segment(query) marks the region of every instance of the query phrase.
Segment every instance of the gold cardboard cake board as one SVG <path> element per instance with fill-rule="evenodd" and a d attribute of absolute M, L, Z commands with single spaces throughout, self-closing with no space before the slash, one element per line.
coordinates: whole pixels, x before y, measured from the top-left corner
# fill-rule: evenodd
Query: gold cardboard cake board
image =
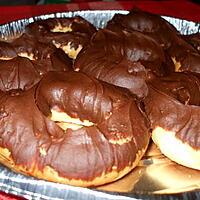
<path fill-rule="evenodd" d="M 129 192 L 142 194 L 146 193 L 159 194 L 171 194 L 192 191 L 196 189 L 200 189 L 200 171 L 188 168 L 180 165 L 170 160 L 163 155 L 156 146 L 152 141 L 145 155 L 136 168 L 131 172 L 123 178 L 117 181 L 103 186 L 97 187 L 98 190 L 101 190 L 113 192 L 124 192 L 128 193 Z"/>

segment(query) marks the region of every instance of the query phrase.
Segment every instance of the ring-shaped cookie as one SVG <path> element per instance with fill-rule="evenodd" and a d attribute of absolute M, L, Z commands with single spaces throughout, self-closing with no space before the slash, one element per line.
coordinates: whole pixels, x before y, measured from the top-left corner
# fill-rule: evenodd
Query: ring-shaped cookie
<path fill-rule="evenodd" d="M 131 94 L 127 90 L 110 85 L 89 77 L 81 73 L 71 72 L 48 72 L 42 79 L 37 86 L 23 92 L 8 93 L 0 92 L 0 123 L 1 127 L 0 134 L 1 138 L 0 143 L 0 162 L 16 171 L 46 180 L 80 186 L 91 186 L 104 184 L 118 179 L 126 174 L 134 168 L 143 155 L 148 145 L 150 136 L 148 126 L 148 122 L 139 105 Z"/>
<path fill-rule="evenodd" d="M 118 86 L 128 88 L 131 92 L 135 94 L 140 98 L 142 98 L 147 95 L 148 89 L 145 81 L 152 76 L 152 74 L 162 75 L 164 73 L 164 69 L 162 67 L 162 63 L 165 59 L 164 54 L 161 48 L 154 40 L 147 36 L 137 31 L 133 32 L 122 31 L 119 33 L 114 32 L 109 30 L 103 29 L 94 34 L 91 40 L 89 45 L 82 50 L 75 61 L 74 67 L 75 71 L 81 71 L 96 78 Z"/>
<path fill-rule="evenodd" d="M 191 73 L 180 73 L 174 73 L 167 77 L 159 78 L 152 80 L 149 84 L 149 93 L 147 97 L 144 101 L 145 106 L 147 114 L 151 122 L 152 130 L 152 137 L 153 141 L 157 144 L 160 149 L 162 153 L 172 160 L 180 164 L 191 168 L 200 170 L 200 127 L 199 123 L 200 117 L 200 78 L 199 74 Z"/>

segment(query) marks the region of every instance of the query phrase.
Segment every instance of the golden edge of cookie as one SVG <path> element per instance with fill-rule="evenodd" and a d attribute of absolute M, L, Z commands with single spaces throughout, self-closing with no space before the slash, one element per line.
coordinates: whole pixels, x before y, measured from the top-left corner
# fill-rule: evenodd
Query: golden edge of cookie
<path fill-rule="evenodd" d="M 173 57 L 171 58 L 175 66 L 175 72 L 181 72 L 180 67 L 181 69 L 181 63 L 178 61 L 177 61 L 175 57 Z"/>
<path fill-rule="evenodd" d="M 33 53 L 30 53 L 30 54 L 26 52 L 22 52 L 18 54 L 18 56 L 28 58 L 30 60 L 35 60 L 38 58 L 36 57 L 35 56 Z"/>
<path fill-rule="evenodd" d="M 140 160 L 144 154 L 148 145 L 143 149 L 138 151 L 135 161 L 120 171 L 116 171 L 116 166 L 112 166 L 112 171 L 108 173 L 103 172 L 101 176 L 97 177 L 90 181 L 83 180 L 77 179 L 70 179 L 60 176 L 58 172 L 51 167 L 46 165 L 42 171 L 39 170 L 35 164 L 33 162 L 32 167 L 28 168 L 26 166 L 16 165 L 15 164 L 14 160 L 12 159 L 11 152 L 6 148 L 4 148 L 0 147 L 0 163 L 1 163 L 14 171 L 25 175 L 29 175 L 37 178 L 53 182 L 72 185 L 74 186 L 78 186 L 85 187 L 102 185 L 108 183 L 115 181 L 121 178 L 127 174 L 134 168 L 135 168 Z"/>
<path fill-rule="evenodd" d="M 183 193 L 190 192 L 194 192 L 194 190 L 199 189 L 199 186 L 197 185 L 193 185 L 195 186 L 189 186 L 185 188 L 179 188 L 181 189 L 177 188 L 174 189 L 172 188 L 161 190 L 159 190 L 155 192 L 152 193 L 157 194 L 163 195 L 166 194 L 164 195 L 169 194 L 174 194 Z"/>
<path fill-rule="evenodd" d="M 0 61 L 1 60 L 5 61 L 13 59 L 15 57 L 8 57 L 4 56 L 6 57 L 0 57 Z"/>
<path fill-rule="evenodd" d="M 72 26 L 72 24 L 71 24 L 68 26 L 62 26 L 59 22 L 55 27 L 50 30 L 52 32 L 59 32 L 63 33 L 72 32 L 73 31 Z"/>
<path fill-rule="evenodd" d="M 30 60 L 35 60 L 38 58 L 36 57 L 35 56 L 33 53 L 28 54 L 30 53 L 25 52 L 21 52 L 21 53 L 16 54 L 21 57 L 28 58 Z M 2 60 L 6 61 L 11 60 L 15 58 L 15 56 L 11 57 L 0 57 L 0 60 Z"/>
<path fill-rule="evenodd" d="M 160 149 L 163 154 L 175 162 L 184 166 L 195 169 L 200 170 L 200 150 L 196 150 L 186 143 L 184 143 L 175 136 L 176 134 L 175 132 L 169 131 L 166 130 L 161 127 L 157 126 L 152 132 L 152 139 L 154 142 Z"/>
<path fill-rule="evenodd" d="M 82 121 L 78 118 L 74 118 L 70 117 L 67 113 L 63 112 L 60 112 L 53 109 L 51 109 L 51 113 L 50 120 L 58 122 L 69 123 L 76 124 L 74 125 L 79 125 L 81 127 L 85 126 L 87 127 L 95 125 L 93 124 L 95 123 L 88 121 L 90 120 L 84 120 Z"/>
<path fill-rule="evenodd" d="M 79 44 L 77 49 L 76 49 L 73 47 L 71 47 L 72 42 L 70 42 L 65 45 L 64 45 L 60 43 L 58 43 L 53 40 L 52 42 L 55 47 L 58 48 L 62 49 L 65 53 L 66 54 L 71 58 L 75 60 L 77 56 L 82 49 L 83 48 L 82 45 Z"/>

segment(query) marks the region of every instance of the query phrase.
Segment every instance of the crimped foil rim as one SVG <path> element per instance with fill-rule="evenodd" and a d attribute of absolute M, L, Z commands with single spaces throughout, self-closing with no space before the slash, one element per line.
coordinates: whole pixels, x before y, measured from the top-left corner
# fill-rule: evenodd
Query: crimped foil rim
<path fill-rule="evenodd" d="M 38 20 L 57 17 L 58 18 L 69 17 L 78 16 L 76 15 L 82 16 L 92 23 L 93 24 L 98 28 L 103 28 L 105 25 L 107 21 L 106 22 L 98 19 L 104 15 L 105 15 L 109 16 L 109 20 L 115 13 L 126 14 L 130 11 L 124 10 L 85 10 L 83 11 L 79 11 L 59 12 L 41 15 L 23 19 L 16 20 L 11 22 L 0 25 L 0 39 L 9 39 L 9 37 L 14 37 L 22 33 L 24 29 L 25 26 L 30 23 Z M 195 33 L 200 31 L 200 23 L 172 17 L 166 16 L 161 16 L 177 28 L 178 32 L 179 30 L 181 34 L 190 34 Z M 87 17 L 87 15 L 92 15 L 99 15 L 99 17 L 95 20 Z"/>

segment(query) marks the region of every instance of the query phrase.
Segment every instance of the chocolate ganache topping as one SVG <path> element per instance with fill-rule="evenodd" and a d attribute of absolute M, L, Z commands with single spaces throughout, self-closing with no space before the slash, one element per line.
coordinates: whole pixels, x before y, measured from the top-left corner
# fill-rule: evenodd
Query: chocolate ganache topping
<path fill-rule="evenodd" d="M 161 127 L 165 130 L 174 132 L 176 137 L 184 143 L 186 143 L 198 151 L 200 147 L 200 137 L 199 132 L 200 126 L 199 122 L 200 118 L 200 78 L 199 74 L 186 72 L 180 72 L 178 73 L 174 73 L 167 77 L 163 77 L 151 80 L 149 84 L 149 94 L 144 101 L 146 110 L 152 125 L 153 130 L 157 127 Z"/>
<path fill-rule="evenodd" d="M 122 31 L 119 33 L 104 29 L 98 31 L 92 38 L 89 45 L 82 50 L 75 61 L 74 68 L 77 71 L 81 71 L 89 75 L 91 75 L 99 79 L 118 86 L 128 88 L 132 93 L 136 94 L 139 98 L 146 96 L 148 92 L 148 89 L 146 85 L 145 80 L 152 76 L 153 72 L 154 74 L 161 75 L 165 73 L 162 67 L 162 63 L 165 59 L 164 54 L 160 46 L 152 39 L 145 35 L 141 33 L 136 31 L 134 32 Z"/>
<path fill-rule="evenodd" d="M 49 180 L 76 185 L 85 186 L 103 184 L 117 179 L 129 172 L 137 163 L 144 153 L 149 141 L 148 125 L 148 121 L 135 100 L 128 90 L 116 87 L 99 81 L 89 77 L 81 73 L 71 72 L 48 72 L 42 79 L 37 86 L 13 96 L 8 92 L 1 92 L 0 99 L 0 122 L 1 128 L 0 132 L 1 138 L 0 143 L 0 147 L 9 151 L 9 159 L 10 163 L 4 163 L 18 171 L 37 177 Z M 64 130 L 58 126 L 56 122 L 50 119 L 52 110 L 59 112 L 63 112 L 73 118 L 79 118 L 81 122 L 89 120 L 92 125 L 83 126 L 75 130 L 68 128 Z"/>

